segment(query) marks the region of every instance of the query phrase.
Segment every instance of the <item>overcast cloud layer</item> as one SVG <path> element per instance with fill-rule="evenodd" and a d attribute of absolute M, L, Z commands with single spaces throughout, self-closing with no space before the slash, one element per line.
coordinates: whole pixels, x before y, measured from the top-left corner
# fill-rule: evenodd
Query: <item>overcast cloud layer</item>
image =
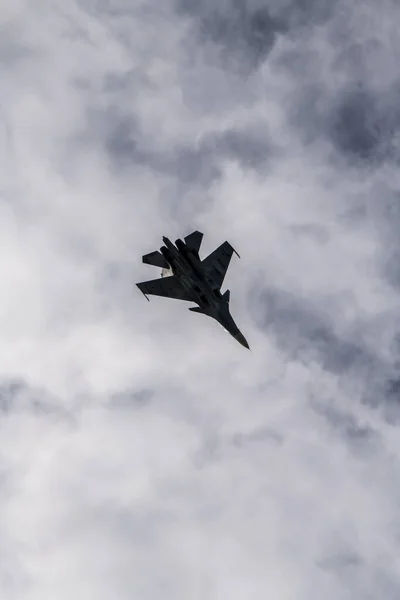
<path fill-rule="evenodd" d="M 400 4 L 395 0 L 175 0 L 39 0 L 3 0 L 0 7 L 0 586 L 1 600 L 247 600 L 255 598 L 282 600 L 397 600 L 400 596 L 400 446 L 399 438 L 400 358 L 400 77 Z M 155 298 L 148 304 L 133 283 L 157 276 L 158 271 L 141 263 L 142 254 L 159 248 L 162 236 L 181 237 L 196 229 L 204 231 L 203 256 L 227 238 L 243 257 L 232 261 L 224 286 L 230 288 L 232 313 L 253 351 L 247 352 L 212 321 L 188 312 L 188 304 Z"/>

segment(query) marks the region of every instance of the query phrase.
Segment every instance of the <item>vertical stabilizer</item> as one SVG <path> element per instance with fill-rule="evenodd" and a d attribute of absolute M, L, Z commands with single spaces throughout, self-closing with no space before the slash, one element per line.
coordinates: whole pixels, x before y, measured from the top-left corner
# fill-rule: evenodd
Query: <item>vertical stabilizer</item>
<path fill-rule="evenodd" d="M 193 250 L 197 253 L 198 253 L 200 248 L 203 236 L 203 233 L 196 231 L 192 232 L 192 233 L 185 237 L 185 242 L 188 248 L 189 248 Z"/>

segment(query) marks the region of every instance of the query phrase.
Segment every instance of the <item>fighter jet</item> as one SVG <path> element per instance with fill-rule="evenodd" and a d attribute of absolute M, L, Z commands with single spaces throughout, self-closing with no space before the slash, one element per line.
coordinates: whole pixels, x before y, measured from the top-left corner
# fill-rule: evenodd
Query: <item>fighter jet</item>
<path fill-rule="evenodd" d="M 249 349 L 249 345 L 230 314 L 229 306 L 230 298 L 230 290 L 221 293 L 221 288 L 233 253 L 238 254 L 227 240 L 202 261 L 199 256 L 199 251 L 203 236 L 202 232 L 194 231 L 183 239 L 177 239 L 174 245 L 167 237 L 163 237 L 164 246 L 158 251 L 154 251 L 142 257 L 143 263 L 156 266 L 162 269 L 161 278 L 135 284 L 149 301 L 148 295 L 157 295 L 196 303 L 198 306 L 189 308 L 190 311 L 203 314 L 213 318 L 243 346 Z"/>

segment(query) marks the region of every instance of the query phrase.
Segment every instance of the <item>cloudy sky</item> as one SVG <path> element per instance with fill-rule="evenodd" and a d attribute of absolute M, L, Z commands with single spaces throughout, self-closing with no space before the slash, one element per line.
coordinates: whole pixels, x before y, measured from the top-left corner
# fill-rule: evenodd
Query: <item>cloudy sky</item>
<path fill-rule="evenodd" d="M 400 376 L 400 118 L 400 4 L 393 0 L 50 0 L 0 0 L 0 595 L 2 600 L 245 600 L 256 598 L 283 600 L 397 600 L 400 596 Z M 243 257 L 233 259 L 224 285 L 231 290 L 231 312 L 253 349 L 249 353 L 210 320 L 187 311 L 188 304 L 155 298 L 148 304 L 133 283 L 159 275 L 157 269 L 141 264 L 141 255 L 159 248 L 162 236 L 181 237 L 196 229 L 204 231 L 203 256 L 228 239 Z"/>

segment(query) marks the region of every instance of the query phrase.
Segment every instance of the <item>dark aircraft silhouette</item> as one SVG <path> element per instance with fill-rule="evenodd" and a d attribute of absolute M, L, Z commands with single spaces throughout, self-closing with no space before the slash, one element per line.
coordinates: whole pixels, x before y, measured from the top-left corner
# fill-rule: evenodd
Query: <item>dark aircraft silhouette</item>
<path fill-rule="evenodd" d="M 221 295 L 221 287 L 234 251 L 239 256 L 227 240 L 202 261 L 199 256 L 199 251 L 203 236 L 201 232 L 195 231 L 183 239 L 177 239 L 174 245 L 168 238 L 163 237 L 164 246 L 158 250 L 142 256 L 143 263 L 163 268 L 161 278 L 135 284 L 147 298 L 147 294 L 168 297 L 186 301 L 195 302 L 198 306 L 189 308 L 190 311 L 204 314 L 213 318 L 243 346 L 249 349 L 248 343 L 231 316 L 229 308 L 230 294 L 228 289 Z"/>

